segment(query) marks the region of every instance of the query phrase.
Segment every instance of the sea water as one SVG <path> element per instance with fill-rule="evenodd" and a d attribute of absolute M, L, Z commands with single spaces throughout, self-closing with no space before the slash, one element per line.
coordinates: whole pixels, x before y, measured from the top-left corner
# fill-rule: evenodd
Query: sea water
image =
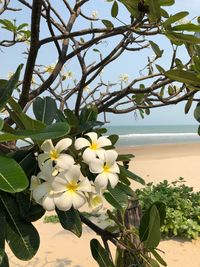
<path fill-rule="evenodd" d="M 108 130 L 107 135 L 114 134 L 119 135 L 119 139 L 117 143 L 118 146 L 130 146 L 128 147 L 143 145 L 164 144 L 183 143 L 200 142 L 200 137 L 198 134 L 198 125 L 168 125 L 134 126 L 126 126 L 122 125 L 112 126 L 107 125 L 106 127 Z"/>

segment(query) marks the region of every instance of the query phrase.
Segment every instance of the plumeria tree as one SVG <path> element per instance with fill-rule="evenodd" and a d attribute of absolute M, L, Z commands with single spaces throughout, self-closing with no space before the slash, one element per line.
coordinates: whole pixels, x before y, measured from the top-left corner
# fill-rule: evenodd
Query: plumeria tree
<path fill-rule="evenodd" d="M 83 223 L 101 237 L 102 243 L 93 238 L 90 244 L 92 255 L 100 267 L 154 266 L 167 265 L 156 250 L 160 240 L 160 230 L 165 214 L 165 206 L 157 201 L 142 216 L 134 192 L 131 188 L 130 178 L 144 185 L 144 180 L 127 169 L 132 155 L 119 155 L 116 150 L 116 143 L 118 139 L 117 135 L 105 136 L 106 130 L 104 124 L 107 120 L 107 113 L 121 114 L 135 111 L 142 116 L 149 114 L 152 108 L 175 104 L 186 100 L 185 112 L 188 112 L 193 102 L 198 100 L 198 92 L 200 84 L 200 57 L 199 18 L 190 19 L 187 10 L 172 14 L 168 13 L 168 6 L 176 5 L 174 0 L 112 0 L 102 1 L 98 12 L 90 8 L 98 5 L 101 1 L 79 0 L 61 0 L 57 1 L 41 0 L 28 1 L 24 0 L 0 0 L 1 50 L 9 59 L 9 50 L 19 54 L 18 68 L 14 70 L 11 62 L 8 77 L 0 80 L 0 109 L 2 116 L 0 120 L 0 223 L 1 227 L 0 238 L 0 266 L 6 267 L 10 264 L 4 247 L 7 242 L 15 256 L 22 260 L 30 260 L 36 253 L 39 248 L 39 235 L 32 223 L 42 217 L 46 211 L 56 211 L 62 227 L 81 237 Z M 113 223 L 112 227 L 102 228 L 84 216 L 80 209 L 87 203 L 91 211 L 101 209 L 104 198 L 114 209 L 107 210 L 107 215 Z M 123 72 L 119 62 L 121 58 L 132 62 L 138 68 L 132 76 Z M 120 70 L 114 81 L 106 76 L 107 72 L 111 74 L 115 64 L 119 64 Z M 110 242 L 116 246 L 115 260 L 111 254 L 109 247 Z M 195 117 L 200 121 L 199 106 L 195 112 Z M 21 20 L 30 13 L 30 19 Z M 137 62 L 141 57 L 146 59 L 141 62 Z M 49 63 L 51 56 L 55 60 Z M 17 18 L 12 20 L 10 14 Z"/>

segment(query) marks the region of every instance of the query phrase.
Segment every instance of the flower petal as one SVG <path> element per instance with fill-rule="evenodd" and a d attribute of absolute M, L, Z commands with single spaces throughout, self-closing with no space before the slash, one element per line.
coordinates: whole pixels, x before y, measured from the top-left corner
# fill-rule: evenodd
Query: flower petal
<path fill-rule="evenodd" d="M 35 188 L 41 184 L 41 182 L 39 178 L 39 177 L 33 175 L 31 178 L 31 180 L 29 190 L 31 191 L 35 189 Z"/>
<path fill-rule="evenodd" d="M 67 192 L 63 193 L 61 193 L 60 196 L 55 198 L 55 203 L 56 207 L 60 210 L 65 211 L 69 210 L 72 206 L 72 202 L 73 198 L 71 193 Z"/>
<path fill-rule="evenodd" d="M 51 160 L 47 160 L 42 166 L 41 168 L 41 172 L 45 179 L 43 180 L 49 180 L 50 177 L 50 179 L 52 178 L 52 174 L 54 170 L 53 165 L 52 167 L 52 162 Z M 43 179 L 41 176 L 39 177 Z"/>
<path fill-rule="evenodd" d="M 86 199 L 84 195 L 83 194 L 79 192 L 76 192 L 72 194 L 73 198 L 73 206 L 75 209 L 79 209 L 81 207 L 86 203 Z"/>
<path fill-rule="evenodd" d="M 47 182 L 45 182 L 36 187 L 33 191 L 33 197 L 37 203 L 41 198 L 42 198 L 48 193 L 51 191 L 51 185 Z"/>
<path fill-rule="evenodd" d="M 96 187 L 99 188 L 106 188 L 106 187 L 108 183 L 108 178 L 106 174 L 104 173 L 100 173 L 102 174 L 99 174 L 96 178 L 94 182 Z"/>
<path fill-rule="evenodd" d="M 65 154 L 60 154 L 57 160 L 56 161 L 57 167 L 62 169 L 63 170 L 67 170 L 75 163 L 73 157 L 69 155 Z"/>
<path fill-rule="evenodd" d="M 44 196 L 42 203 L 43 208 L 48 211 L 52 211 L 55 210 L 55 203 L 53 195 L 47 194 L 49 195 Z"/>
<path fill-rule="evenodd" d="M 119 167 L 117 163 L 115 161 L 114 164 L 109 168 L 109 172 L 114 173 L 120 173 Z"/>
<path fill-rule="evenodd" d="M 51 139 L 47 139 L 49 140 L 45 140 L 41 146 L 41 148 L 44 152 L 48 153 L 55 148 L 54 147 L 54 146 Z"/>
<path fill-rule="evenodd" d="M 105 152 L 106 150 L 102 148 L 99 148 L 95 150 L 97 156 L 105 162 Z"/>
<path fill-rule="evenodd" d="M 107 138 L 102 136 L 103 137 L 100 137 L 98 138 L 97 143 L 98 147 L 103 147 L 112 145 L 111 141 Z"/>
<path fill-rule="evenodd" d="M 68 189 L 66 189 L 66 184 L 68 184 L 67 180 L 62 178 L 58 176 L 56 176 L 51 185 L 52 186 L 52 190 L 56 193 L 59 192 L 64 192 Z"/>
<path fill-rule="evenodd" d="M 83 153 L 83 157 L 82 155 L 84 162 L 88 163 L 92 160 L 96 159 L 96 152 L 93 150 L 89 148 L 87 148 Z"/>
<path fill-rule="evenodd" d="M 89 162 L 89 166 L 90 172 L 95 173 L 99 173 L 103 172 L 104 168 L 103 170 L 104 163 L 103 160 L 99 159 L 94 159 Z"/>
<path fill-rule="evenodd" d="M 111 185 L 112 188 L 114 188 L 117 184 L 119 180 L 119 178 L 117 174 L 112 173 L 108 173 L 107 176 Z"/>
<path fill-rule="evenodd" d="M 68 149 L 68 147 L 70 147 L 72 143 L 72 140 L 69 138 L 65 138 L 61 140 L 56 144 L 55 148 L 58 153 L 62 152 L 64 150 Z"/>
<path fill-rule="evenodd" d="M 111 167 L 116 160 L 118 156 L 118 153 L 114 150 L 109 150 L 105 151 L 105 157 L 106 165 L 110 167 Z"/>
<path fill-rule="evenodd" d="M 50 157 L 49 153 L 43 153 L 38 155 L 38 160 L 37 158 L 38 162 L 40 169 L 41 169 L 43 165 L 46 160 L 50 159 Z"/>
<path fill-rule="evenodd" d="M 91 184 L 89 180 L 86 178 L 84 179 L 80 182 L 78 187 L 77 190 L 78 191 L 87 192 L 91 192 L 92 190 Z"/>
<path fill-rule="evenodd" d="M 92 143 L 97 143 L 98 136 L 96 132 L 90 132 L 84 135 L 90 136 L 89 137 Z"/>
<path fill-rule="evenodd" d="M 78 165 L 73 165 L 67 172 L 63 172 L 63 175 L 67 181 L 71 184 L 76 184 L 80 178 L 80 166 Z"/>
<path fill-rule="evenodd" d="M 79 150 L 85 147 L 87 147 L 91 145 L 89 141 L 87 139 L 83 138 L 79 138 L 75 141 L 75 145 L 74 143 L 76 149 Z"/>

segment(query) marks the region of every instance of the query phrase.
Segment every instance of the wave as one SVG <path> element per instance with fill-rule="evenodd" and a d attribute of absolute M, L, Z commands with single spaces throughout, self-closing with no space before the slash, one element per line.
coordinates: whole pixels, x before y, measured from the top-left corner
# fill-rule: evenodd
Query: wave
<path fill-rule="evenodd" d="M 132 138 L 136 137 L 136 138 L 153 137 L 180 137 L 191 136 L 196 137 L 199 135 L 196 133 L 138 133 L 136 134 L 127 134 L 119 135 L 119 138 Z"/>

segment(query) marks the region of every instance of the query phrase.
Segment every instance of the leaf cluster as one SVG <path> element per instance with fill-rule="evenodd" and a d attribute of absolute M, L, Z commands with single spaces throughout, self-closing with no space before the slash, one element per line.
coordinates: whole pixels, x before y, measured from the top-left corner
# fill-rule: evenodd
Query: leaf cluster
<path fill-rule="evenodd" d="M 192 187 L 188 187 L 188 186 L 184 184 L 183 178 L 179 178 L 177 181 L 170 183 L 166 180 L 156 185 L 149 183 L 144 189 L 140 189 L 136 190 L 136 194 L 142 206 L 143 212 L 147 210 L 151 204 L 157 201 L 164 203 L 166 207 L 166 215 L 163 226 L 161 227 L 162 237 L 180 237 L 192 239 L 196 239 L 200 234 L 200 216 L 199 218 L 200 210 L 200 192 L 194 192 Z"/>

